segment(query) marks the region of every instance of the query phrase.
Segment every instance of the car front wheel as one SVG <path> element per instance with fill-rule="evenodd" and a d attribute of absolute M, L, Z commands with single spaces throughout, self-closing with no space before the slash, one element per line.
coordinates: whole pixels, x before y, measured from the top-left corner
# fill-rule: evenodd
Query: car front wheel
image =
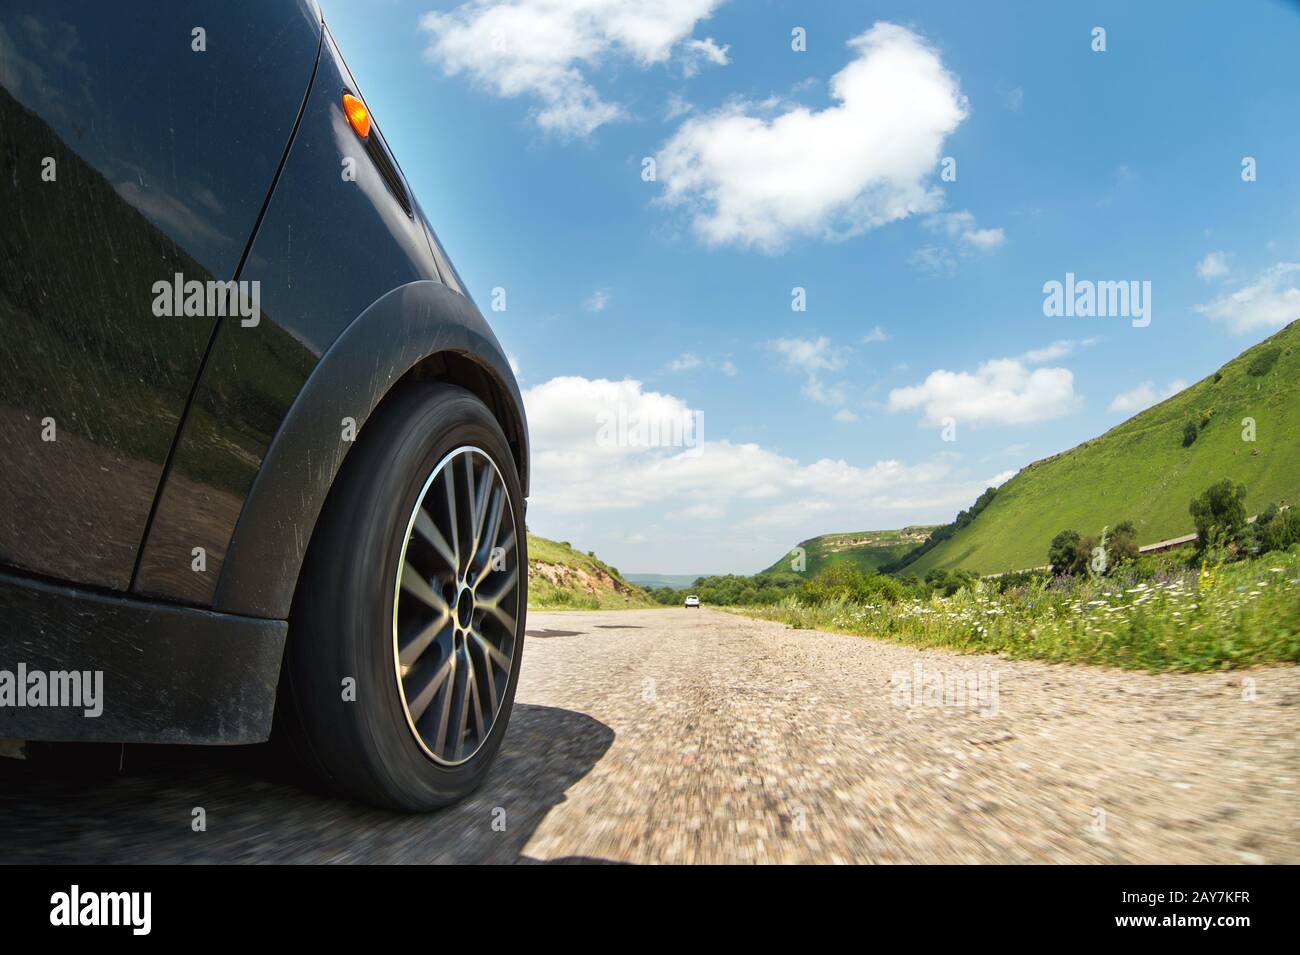
<path fill-rule="evenodd" d="M 527 562 L 522 493 L 514 459 L 499 424 L 478 397 L 451 385 L 414 383 L 383 402 L 346 459 L 313 536 L 294 600 L 278 718 L 306 762 L 339 791 L 374 805 L 406 811 L 427 811 L 460 799 L 480 784 L 504 737 L 517 683 L 525 626 Z"/>

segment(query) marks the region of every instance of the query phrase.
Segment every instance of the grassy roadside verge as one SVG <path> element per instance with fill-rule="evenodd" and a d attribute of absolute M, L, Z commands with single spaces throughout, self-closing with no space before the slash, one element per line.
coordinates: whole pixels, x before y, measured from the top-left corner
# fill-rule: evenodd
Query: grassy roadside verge
<path fill-rule="evenodd" d="M 593 593 L 577 592 L 564 588 L 558 588 L 544 581 L 530 581 L 528 607 L 529 611 L 586 611 L 659 609 L 657 605 L 649 601 L 623 596 L 611 591 Z"/>
<path fill-rule="evenodd" d="M 1134 580 L 1123 575 L 1101 579 L 1085 577 L 1064 583 L 1050 581 L 1000 594 L 979 586 L 947 597 L 871 602 L 833 600 L 810 604 L 793 595 L 774 605 L 720 608 L 755 618 L 779 621 L 798 628 L 817 629 L 892 640 L 913 646 L 940 647 L 967 653 L 990 653 L 1060 662 L 1085 663 L 1161 672 L 1191 672 L 1300 661 L 1300 553 L 1294 548 L 1215 568 L 1175 571 L 1146 580 Z"/>
<path fill-rule="evenodd" d="M 581 552 L 566 542 L 553 541 L 530 533 L 528 537 L 529 571 L 528 605 L 530 610 L 591 610 L 646 609 L 655 605 L 642 589 L 626 581 L 617 569 L 602 561 L 592 553 Z"/>

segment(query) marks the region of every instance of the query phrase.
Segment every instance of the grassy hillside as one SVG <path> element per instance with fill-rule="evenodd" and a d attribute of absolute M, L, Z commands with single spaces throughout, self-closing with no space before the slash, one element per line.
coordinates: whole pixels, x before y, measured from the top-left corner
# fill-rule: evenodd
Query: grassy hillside
<path fill-rule="evenodd" d="M 904 572 L 922 575 L 931 568 L 963 568 L 984 574 L 1043 565 L 1052 536 L 1069 527 L 1085 534 L 1098 534 L 1104 525 L 1130 519 L 1137 525 L 1139 543 L 1150 543 L 1193 532 L 1188 502 L 1212 483 L 1225 477 L 1246 484 L 1248 513 L 1255 514 L 1270 501 L 1300 502 L 1300 324 L 1298 320 L 1228 363 L 1215 374 L 1078 447 L 1027 466 L 999 489 L 994 499 L 973 522 L 905 568 Z M 1255 421 L 1256 441 L 1243 441 L 1243 418 Z M 1188 423 L 1194 424 L 1194 440 L 1186 444 Z"/>
<path fill-rule="evenodd" d="M 576 550 L 566 542 L 557 542 L 529 533 L 528 538 L 529 568 L 529 607 L 533 609 L 614 609 L 655 606 L 642 589 L 626 581 L 617 570 L 590 554 Z"/>
<path fill-rule="evenodd" d="M 895 530 L 886 530 L 828 534 L 803 541 L 798 546 L 806 551 L 806 575 L 811 576 L 830 563 L 845 561 L 856 565 L 865 572 L 875 571 L 881 566 L 902 556 L 921 543 L 928 537 L 934 527 L 917 525 Z M 794 555 L 792 550 L 761 573 L 789 572 Z"/>

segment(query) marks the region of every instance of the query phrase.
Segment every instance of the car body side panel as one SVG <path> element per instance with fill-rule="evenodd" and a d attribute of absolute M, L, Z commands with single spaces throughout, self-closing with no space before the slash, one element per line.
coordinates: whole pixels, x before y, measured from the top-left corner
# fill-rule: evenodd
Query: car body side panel
<path fill-rule="evenodd" d="M 225 604 L 258 607 L 252 614 L 285 617 L 300 560 L 324 496 L 346 449 L 343 417 L 354 418 L 358 428 L 391 383 L 420 359 L 445 347 L 485 354 L 478 360 L 506 382 L 516 402 L 519 396 L 502 351 L 472 302 L 444 287 L 421 219 L 407 214 L 346 120 L 339 103 L 344 89 L 361 94 L 327 33 L 313 86 L 293 143 L 240 278 L 261 283 L 261 318 L 254 328 L 227 321 L 218 332 L 178 443 L 141 559 L 135 593 L 211 607 L 220 581 Z M 274 527 L 296 539 L 244 548 L 276 566 L 233 570 L 226 566 L 238 543 L 260 533 L 258 513 L 248 495 L 282 479 L 301 484 L 302 508 L 289 516 L 276 508 L 267 517 Z M 353 332 L 350 377 L 334 376 L 337 386 L 351 389 L 323 419 L 314 411 L 286 418 L 307 381 L 325 380 L 316 365 L 346 329 Z M 262 574 L 278 575 L 243 596 L 241 582 Z M 307 426 L 311 422 L 312 442 L 277 433 Z M 278 447 L 292 445 L 301 457 L 267 454 L 274 438 Z M 423 311 L 411 316 L 390 310 L 395 302 Z M 205 569 L 194 571 L 196 547 L 204 548 Z M 238 522 L 242 538 L 232 542 Z M 371 135 L 383 139 L 376 123 Z"/>
<path fill-rule="evenodd" d="M 153 312 L 155 281 L 231 279 L 251 235 L 307 87 L 320 42 L 321 26 L 315 6 L 302 1 L 142 4 L 6 0 L 0 12 L 0 278 L 0 562 L 55 578 L 126 591 L 170 450 L 214 328 L 212 316 L 158 317 Z M 196 49 L 195 27 L 205 28 L 203 50 Z"/>

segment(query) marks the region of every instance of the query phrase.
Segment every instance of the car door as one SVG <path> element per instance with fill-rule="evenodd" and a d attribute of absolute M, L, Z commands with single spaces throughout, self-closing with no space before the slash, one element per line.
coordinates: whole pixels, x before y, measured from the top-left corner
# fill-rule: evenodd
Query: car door
<path fill-rule="evenodd" d="M 0 563 L 64 580 L 127 590 L 156 495 L 209 344 L 224 317 L 208 283 L 235 279 L 289 142 L 316 64 L 321 34 L 319 11 L 307 0 L 141 3 L 2 1 L 0 15 Z"/>

